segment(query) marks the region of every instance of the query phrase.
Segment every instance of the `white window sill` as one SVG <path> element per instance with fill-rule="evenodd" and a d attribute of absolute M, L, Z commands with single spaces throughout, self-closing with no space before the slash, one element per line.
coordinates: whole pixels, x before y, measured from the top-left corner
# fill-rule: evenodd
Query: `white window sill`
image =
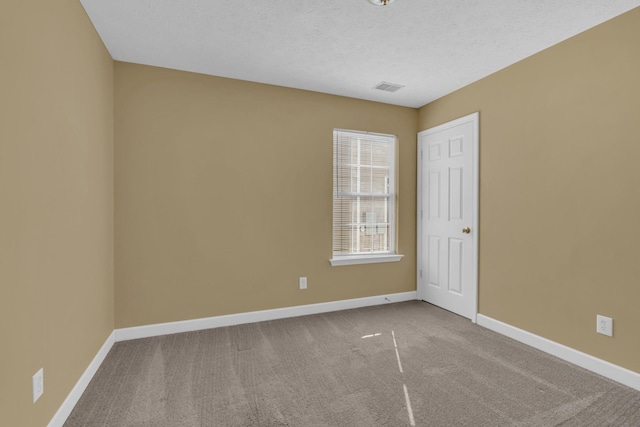
<path fill-rule="evenodd" d="M 404 255 L 394 254 L 384 254 L 380 255 L 364 255 L 342 256 L 330 259 L 329 261 L 332 266 L 354 265 L 359 264 L 384 263 L 382 262 L 396 262 L 401 260 Z"/>

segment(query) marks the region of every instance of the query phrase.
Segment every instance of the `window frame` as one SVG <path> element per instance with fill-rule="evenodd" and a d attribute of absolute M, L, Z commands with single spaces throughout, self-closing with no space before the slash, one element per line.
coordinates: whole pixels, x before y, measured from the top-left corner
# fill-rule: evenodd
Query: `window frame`
<path fill-rule="evenodd" d="M 397 202 L 397 185 L 396 180 L 398 167 L 397 162 L 397 149 L 398 137 L 395 135 L 335 128 L 333 132 L 332 189 L 332 258 L 329 260 L 332 266 L 393 262 L 400 261 L 403 256 L 397 253 L 396 244 L 397 218 L 396 214 Z M 380 252 L 354 252 L 346 254 L 337 254 L 333 252 L 335 227 L 335 205 L 338 200 L 338 192 L 336 188 L 336 177 L 338 166 L 336 155 L 336 145 L 340 134 L 350 134 L 357 138 L 359 136 L 373 138 L 387 139 L 389 144 L 389 168 L 388 185 L 389 191 L 386 197 L 389 203 L 388 208 L 388 221 L 389 228 L 388 237 L 388 251 Z M 375 193 L 370 188 L 370 193 L 361 193 L 373 198 L 382 196 Z M 361 163 L 357 163 L 360 168 Z"/>

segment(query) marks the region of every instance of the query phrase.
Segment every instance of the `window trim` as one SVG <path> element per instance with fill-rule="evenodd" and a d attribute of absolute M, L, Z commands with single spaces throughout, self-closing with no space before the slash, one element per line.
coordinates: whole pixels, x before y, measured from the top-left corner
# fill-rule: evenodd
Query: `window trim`
<path fill-rule="evenodd" d="M 398 173 L 397 156 L 398 139 L 397 135 L 333 128 L 333 144 L 335 144 L 336 138 L 336 133 L 343 133 L 352 134 L 356 136 L 363 135 L 377 136 L 391 139 L 389 150 L 389 187 L 393 190 L 387 196 L 390 205 L 389 212 L 390 225 L 388 238 L 389 240 L 389 251 L 382 252 L 360 253 L 353 253 L 342 255 L 334 254 L 332 248 L 332 258 L 328 260 L 332 266 L 336 266 L 377 263 L 393 262 L 397 262 L 401 260 L 403 255 L 397 253 L 396 244 L 397 220 L 396 212 L 397 208 L 397 182 L 396 178 Z M 336 200 L 336 193 L 332 190 L 332 207 Z M 332 166 L 335 170 L 335 156 L 332 161 Z M 332 237 L 334 228 L 333 224 L 334 218 L 332 218 Z M 333 236 L 332 238 L 332 247 L 333 245 Z"/>
<path fill-rule="evenodd" d="M 334 257 L 329 260 L 332 266 L 341 266 L 348 265 L 367 264 L 378 263 L 393 262 L 397 262 L 401 260 L 404 255 L 398 254 L 386 253 L 388 254 L 356 255 L 347 255 Z"/>

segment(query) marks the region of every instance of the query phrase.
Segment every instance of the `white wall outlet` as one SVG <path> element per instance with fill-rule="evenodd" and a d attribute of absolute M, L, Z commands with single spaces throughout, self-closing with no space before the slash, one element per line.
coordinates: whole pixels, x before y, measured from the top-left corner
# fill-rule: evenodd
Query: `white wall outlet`
<path fill-rule="evenodd" d="M 307 277 L 300 277 L 299 280 L 299 289 L 304 290 L 302 289 L 307 289 Z"/>
<path fill-rule="evenodd" d="M 613 319 L 605 316 L 597 315 L 597 332 L 611 337 L 613 336 Z"/>
<path fill-rule="evenodd" d="M 44 391 L 43 368 L 39 369 L 32 377 L 32 381 L 33 403 L 35 403 L 40 397 Z"/>

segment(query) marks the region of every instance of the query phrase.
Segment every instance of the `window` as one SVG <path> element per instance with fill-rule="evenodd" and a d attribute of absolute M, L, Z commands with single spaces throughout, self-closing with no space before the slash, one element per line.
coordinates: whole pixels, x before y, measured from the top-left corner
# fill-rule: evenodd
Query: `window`
<path fill-rule="evenodd" d="M 396 255 L 394 246 L 395 224 L 395 136 L 343 130 L 334 130 L 333 143 L 333 252 L 332 265 L 340 265 L 379 262 L 398 261 L 402 255 Z"/>

